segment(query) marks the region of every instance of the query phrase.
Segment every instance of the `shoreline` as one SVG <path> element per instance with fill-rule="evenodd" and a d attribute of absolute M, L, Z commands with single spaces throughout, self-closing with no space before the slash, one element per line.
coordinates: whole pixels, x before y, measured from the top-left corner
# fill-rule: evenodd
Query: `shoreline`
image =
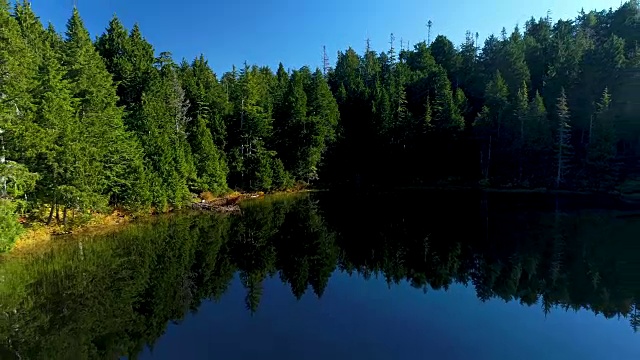
<path fill-rule="evenodd" d="M 90 219 L 84 224 L 66 227 L 61 224 L 55 223 L 48 225 L 41 221 L 23 222 L 25 228 L 22 234 L 18 237 L 10 250 L 0 253 L 0 257 L 21 252 L 47 243 L 55 238 L 72 235 L 95 234 L 102 234 L 116 231 L 124 225 L 164 216 L 174 216 L 179 214 L 212 213 L 223 214 L 240 213 L 239 204 L 244 201 L 260 199 L 271 196 L 309 192 L 315 191 L 310 189 L 299 189 L 287 191 L 278 191 L 270 193 L 259 192 L 253 193 L 235 192 L 225 195 L 205 200 L 198 196 L 199 202 L 194 202 L 179 209 L 170 209 L 166 212 L 133 213 L 116 208 L 112 208 L 110 213 L 98 213 L 92 214 Z"/>
<path fill-rule="evenodd" d="M 166 212 L 133 213 L 116 208 L 112 208 L 110 213 L 100 213 L 92 214 L 90 219 L 81 225 L 65 227 L 65 225 L 57 224 L 47 225 L 40 221 L 24 222 L 25 230 L 16 240 L 12 248 L 0 256 L 9 254 L 46 243 L 58 237 L 71 235 L 94 234 L 100 234 L 115 231 L 125 225 L 162 216 L 172 216 L 180 214 L 198 213 L 241 214 L 240 202 L 262 199 L 269 197 L 305 193 L 330 191 L 326 189 L 311 189 L 307 188 L 266 193 L 262 192 L 251 193 L 237 192 L 205 200 L 198 196 L 199 202 L 194 202 L 179 209 L 170 209 Z M 366 192 L 370 190 L 374 192 L 399 191 L 475 191 L 487 193 L 510 194 L 572 195 L 589 196 L 609 196 L 628 204 L 640 204 L 640 196 L 636 194 L 623 194 L 615 192 L 604 192 L 569 190 L 512 188 L 487 188 L 468 186 L 402 186 L 383 189 L 362 189 Z"/>

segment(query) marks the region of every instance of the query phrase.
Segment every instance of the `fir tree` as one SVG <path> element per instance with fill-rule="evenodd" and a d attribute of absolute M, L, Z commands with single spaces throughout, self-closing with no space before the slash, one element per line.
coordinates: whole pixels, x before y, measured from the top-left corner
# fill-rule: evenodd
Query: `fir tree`
<path fill-rule="evenodd" d="M 221 194 L 227 190 L 226 178 L 228 170 L 219 150 L 213 142 L 213 138 L 202 117 L 196 117 L 196 125 L 192 136 L 191 144 L 197 171 L 199 187 L 203 190 L 212 192 L 215 194 Z"/>
<path fill-rule="evenodd" d="M 549 169 L 548 165 L 551 161 L 553 145 L 554 141 L 550 124 L 542 96 L 537 91 L 535 97 L 531 100 L 529 104 L 525 126 L 525 134 L 528 134 L 525 138 L 524 151 L 526 162 L 530 167 L 531 180 L 538 185 L 545 185 L 549 177 Z"/>
<path fill-rule="evenodd" d="M 596 112 L 592 117 L 589 135 L 589 141 L 587 151 L 587 164 L 590 176 L 593 181 L 596 188 L 611 185 L 615 179 L 614 170 L 614 161 L 616 153 L 616 148 L 617 140 L 611 112 L 610 109 L 611 97 L 606 87 L 598 104 Z"/>
<path fill-rule="evenodd" d="M 143 135 L 141 139 L 144 148 L 148 166 L 157 174 L 156 186 L 153 190 L 155 206 L 164 207 L 167 201 L 177 207 L 184 205 L 189 199 L 189 185 L 195 185 L 197 177 L 190 146 L 187 140 L 186 130 L 189 120 L 186 115 L 188 105 L 176 73 L 175 64 L 165 58 L 164 64 L 160 65 L 161 76 L 157 77 L 149 86 L 150 90 L 143 95 L 142 102 Z"/>
<path fill-rule="evenodd" d="M 556 170 L 555 185 L 558 188 L 565 183 L 569 169 L 571 158 L 572 158 L 573 148 L 571 144 L 571 134 L 570 115 L 564 88 L 563 88 L 557 102 L 557 116 L 558 120 L 556 134 L 556 140 L 555 147 L 556 155 L 555 166 Z"/>

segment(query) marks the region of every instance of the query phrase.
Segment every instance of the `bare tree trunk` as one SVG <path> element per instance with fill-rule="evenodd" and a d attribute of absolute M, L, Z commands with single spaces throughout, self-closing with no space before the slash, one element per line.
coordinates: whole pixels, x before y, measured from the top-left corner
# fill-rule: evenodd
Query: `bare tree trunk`
<path fill-rule="evenodd" d="M 54 202 L 51 206 L 51 207 L 49 215 L 47 222 L 47 225 L 50 225 L 52 221 L 54 212 L 55 204 L 55 199 Z"/>
<path fill-rule="evenodd" d="M 60 219 L 59 206 L 57 203 L 55 207 L 56 209 L 56 219 L 58 225 L 60 223 Z"/>
<path fill-rule="evenodd" d="M 67 224 L 67 208 L 66 205 L 63 211 L 63 225 L 66 226 Z"/>
<path fill-rule="evenodd" d="M 563 166 L 562 155 L 563 157 L 562 150 L 562 144 L 559 149 L 557 162 L 557 171 L 556 184 L 556 188 L 559 188 L 562 178 Z"/>
<path fill-rule="evenodd" d="M 523 169 L 524 165 L 523 161 L 524 157 L 525 141 L 524 121 L 524 117 L 521 117 L 520 122 L 520 130 L 519 159 L 519 183 L 522 184 L 523 180 Z"/>
<path fill-rule="evenodd" d="M 490 135 L 489 138 L 489 144 L 488 153 L 487 166 L 486 171 L 485 180 L 489 181 L 489 176 L 491 161 L 492 143 L 492 135 Z"/>

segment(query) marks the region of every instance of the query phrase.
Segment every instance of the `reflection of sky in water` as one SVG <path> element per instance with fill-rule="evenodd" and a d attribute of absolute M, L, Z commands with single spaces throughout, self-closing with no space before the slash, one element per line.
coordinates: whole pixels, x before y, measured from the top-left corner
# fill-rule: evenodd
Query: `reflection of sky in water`
<path fill-rule="evenodd" d="M 310 289 L 299 302 L 288 287 L 277 278 L 264 280 L 264 292 L 257 313 L 251 316 L 244 303 L 245 292 L 237 278 L 219 303 L 205 302 L 195 315 L 187 315 L 182 324 L 169 326 L 166 333 L 156 343 L 152 354 L 146 349 L 141 359 L 399 359 L 640 359 L 640 334 L 634 334 L 627 319 L 606 319 L 587 310 L 576 312 L 553 308 L 546 318 L 539 304 L 530 307 L 497 299 L 482 303 L 477 299 L 472 286 L 453 285 L 448 292 L 428 290 L 427 295 L 405 283 L 389 290 L 383 278 L 366 281 L 360 277 L 337 273 L 331 279 L 320 301 Z"/>

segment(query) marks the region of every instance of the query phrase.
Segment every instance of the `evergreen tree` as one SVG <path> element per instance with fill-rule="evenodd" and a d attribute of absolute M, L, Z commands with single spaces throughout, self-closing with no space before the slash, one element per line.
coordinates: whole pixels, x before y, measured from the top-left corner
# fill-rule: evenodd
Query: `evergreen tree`
<path fill-rule="evenodd" d="M 454 99 L 450 83 L 446 75 L 446 71 L 442 67 L 438 66 L 433 74 L 431 82 L 433 89 L 433 101 L 431 105 L 432 118 L 432 122 L 436 130 L 459 131 L 464 128 L 464 120 L 460 113 L 460 109 Z"/>
<path fill-rule="evenodd" d="M 492 161 L 492 154 L 494 139 L 494 121 L 492 112 L 488 106 L 484 106 L 474 121 L 473 125 L 474 131 L 480 143 L 480 166 L 482 177 L 482 182 L 488 184 L 490 180 L 490 173 Z"/>
<path fill-rule="evenodd" d="M 199 187 L 203 190 L 212 192 L 216 194 L 223 193 L 227 188 L 226 179 L 228 170 L 219 150 L 213 142 L 213 138 L 202 117 L 196 118 L 196 124 L 194 131 L 191 135 L 191 144 L 197 171 Z"/>
<path fill-rule="evenodd" d="M 517 127 L 515 139 L 513 143 L 514 147 L 514 155 L 517 156 L 518 170 L 518 181 L 522 184 L 525 168 L 525 148 L 529 134 L 527 132 L 527 128 L 526 124 L 529 116 L 529 106 L 527 86 L 524 82 L 518 91 L 515 101 L 514 108 L 514 123 Z"/>
<path fill-rule="evenodd" d="M 231 113 L 231 107 L 222 85 L 218 81 L 216 75 L 209 66 L 207 60 L 202 55 L 193 61 L 190 65 L 183 63 L 180 70 L 181 83 L 184 88 L 186 97 L 190 105 L 187 115 L 191 118 L 195 119 L 199 116 L 203 117 L 207 126 L 213 137 L 215 145 L 220 149 L 224 149 L 226 145 L 226 126 L 223 120 Z"/>
<path fill-rule="evenodd" d="M 327 151 L 328 147 L 332 146 L 337 140 L 337 135 L 340 116 L 338 105 L 332 94 L 328 84 L 320 69 L 316 69 L 311 80 L 310 88 L 307 95 L 307 109 L 309 121 L 314 132 L 312 134 L 312 147 L 309 154 L 310 158 L 307 178 L 313 178 L 317 177 L 317 171 L 322 163 L 323 157 Z"/>
<path fill-rule="evenodd" d="M 4 78 L 0 82 L 0 112 L 1 116 L 0 129 L 3 134 L 6 157 L 16 161 L 25 162 L 32 153 L 31 149 L 38 148 L 38 143 L 31 140 L 37 138 L 30 131 L 33 113 L 35 109 L 33 103 L 33 90 L 36 86 L 35 78 L 37 71 L 37 58 L 22 37 L 20 26 L 10 12 L 10 7 L 6 0 L 0 0 L 0 45 L 0 72 Z"/>
<path fill-rule="evenodd" d="M 590 176 L 596 188 L 607 187 L 611 185 L 615 179 L 614 170 L 614 161 L 616 153 L 616 148 L 617 140 L 611 112 L 610 109 L 611 97 L 606 87 L 598 104 L 596 112 L 592 117 L 589 135 L 589 142 L 587 150 L 587 164 Z"/>
<path fill-rule="evenodd" d="M 279 134 L 287 140 L 283 148 L 277 149 L 281 153 L 285 168 L 293 174 L 297 179 L 305 179 L 308 168 L 307 164 L 305 163 L 308 158 L 306 153 L 309 146 L 310 138 L 307 129 L 311 127 L 309 121 L 307 121 L 307 96 L 304 90 L 305 72 L 299 71 L 292 72 L 287 90 L 284 95 L 285 102 L 286 116 L 284 123 L 284 129 L 280 130 Z"/>
<path fill-rule="evenodd" d="M 37 102 L 38 108 L 36 124 L 45 136 L 41 141 L 43 145 L 37 157 L 34 169 L 41 174 L 42 178 L 36 189 L 40 198 L 51 205 L 49 220 L 51 222 L 54 210 L 58 205 L 73 209 L 91 207 L 90 199 L 83 190 L 85 171 L 91 168 L 90 160 L 84 156 L 91 151 L 92 143 L 77 141 L 82 138 L 84 131 L 81 127 L 75 112 L 76 102 L 73 98 L 70 82 L 64 79 L 65 71 L 54 51 L 50 49 L 43 54 L 38 78 L 39 84 L 37 95 Z"/>
<path fill-rule="evenodd" d="M 19 204 L 16 200 L 32 189 L 38 176 L 29 171 L 28 167 L 33 165 L 33 159 L 42 145 L 38 141 L 42 134 L 33 126 L 34 108 L 33 91 L 36 87 L 35 78 L 37 71 L 37 57 L 25 41 L 18 22 L 10 15 L 9 5 L 6 0 L 0 0 L 0 72 L 2 79 L 0 83 L 0 251 L 4 251 L 9 249 L 21 231 L 21 226 L 17 221 L 17 212 Z"/>
<path fill-rule="evenodd" d="M 510 89 L 512 99 L 517 98 L 517 93 L 524 82 L 525 82 L 527 89 L 530 83 L 530 72 L 525 57 L 525 43 L 517 26 L 504 46 L 500 60 L 501 64 L 500 69 L 508 88 Z"/>
<path fill-rule="evenodd" d="M 185 114 L 188 106 L 177 76 L 175 66 L 171 61 L 168 54 L 163 54 L 157 62 L 161 73 L 149 86 L 149 91 L 143 94 L 141 110 L 142 125 L 141 140 L 148 165 L 154 172 L 152 195 L 154 204 L 162 209 L 166 207 L 167 202 L 177 207 L 181 206 L 189 201 L 189 186 L 196 183 L 196 173 L 191 151 L 187 138 L 186 131 L 189 120 Z"/>
<path fill-rule="evenodd" d="M 149 85 L 158 74 L 154 66 L 155 60 L 153 48 L 142 36 L 137 23 L 129 34 L 115 15 L 110 22 L 106 32 L 99 37 L 96 43 L 96 48 L 104 60 L 107 68 L 117 85 L 118 104 L 125 107 L 126 113 L 124 119 L 127 128 L 140 136 L 141 126 L 140 109 L 142 102 L 142 94 L 149 90 Z"/>
<path fill-rule="evenodd" d="M 65 79 L 70 82 L 76 113 L 81 131 L 76 141 L 87 144 L 80 182 L 77 187 L 85 205 L 92 207 L 104 206 L 110 200 L 115 203 L 121 203 L 131 192 L 142 191 L 146 185 L 142 177 L 144 172 L 141 168 L 140 150 L 138 145 L 126 131 L 122 119 L 122 111 L 117 105 L 116 89 L 102 59 L 96 51 L 76 8 L 67 24 L 63 61 L 66 71 Z M 113 144 L 119 145 L 114 149 Z"/>
<path fill-rule="evenodd" d="M 507 110 L 509 105 L 508 98 L 509 91 L 507 85 L 499 71 L 494 74 L 494 77 L 488 84 L 485 91 L 485 97 L 487 106 L 492 110 L 493 125 L 499 133 L 503 123 L 507 114 Z"/>
<path fill-rule="evenodd" d="M 573 150 L 571 142 L 571 135 L 570 114 L 564 89 L 563 88 L 557 102 L 557 115 L 558 121 L 556 133 L 556 141 L 555 146 L 556 156 L 555 165 L 556 171 L 555 184 L 558 188 L 566 182 Z"/>
<path fill-rule="evenodd" d="M 249 67 L 246 63 L 237 80 L 238 91 L 234 106 L 235 125 L 232 152 L 229 157 L 230 163 L 234 163 L 231 175 L 233 185 L 258 190 L 271 190 L 274 151 L 267 148 L 273 133 L 273 120 L 272 116 L 273 104 L 269 96 L 269 81 L 272 74 L 262 71 L 256 66 Z"/>
<path fill-rule="evenodd" d="M 460 81 L 458 77 L 458 71 L 460 59 L 459 53 L 457 52 L 453 43 L 443 35 L 438 35 L 429 47 L 432 55 L 437 64 L 441 65 L 446 71 L 449 79 L 454 85 L 455 87 L 459 86 Z"/>
<path fill-rule="evenodd" d="M 20 28 L 21 34 L 27 46 L 35 56 L 38 59 L 42 57 L 47 47 L 47 43 L 45 39 L 47 35 L 43 26 L 39 19 L 33 11 L 30 4 L 27 0 L 16 1 L 14 11 L 14 16 Z"/>
<path fill-rule="evenodd" d="M 549 177 L 549 164 L 551 160 L 553 151 L 553 140 L 552 129 L 547 114 L 542 96 L 537 91 L 535 97 L 530 101 L 524 130 L 527 135 L 525 137 L 524 152 L 525 162 L 530 168 L 530 185 L 547 185 Z"/>

